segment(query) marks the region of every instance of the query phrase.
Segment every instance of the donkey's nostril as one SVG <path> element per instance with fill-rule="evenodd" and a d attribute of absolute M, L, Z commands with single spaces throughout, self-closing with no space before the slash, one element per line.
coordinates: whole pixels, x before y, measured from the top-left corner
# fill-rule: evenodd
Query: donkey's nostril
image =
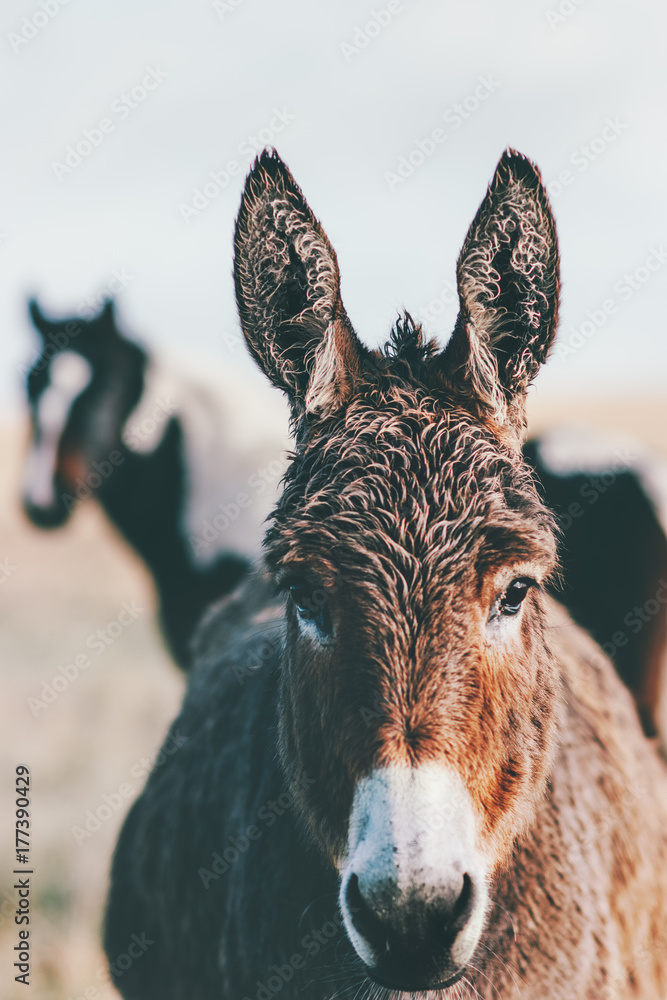
<path fill-rule="evenodd" d="M 364 899 L 361 893 L 357 874 L 351 874 L 346 889 L 346 901 L 349 914 L 354 926 L 357 931 L 374 951 L 381 954 L 389 948 L 384 924 L 382 920 Z"/>
<path fill-rule="evenodd" d="M 463 886 L 460 894 L 451 910 L 451 915 L 448 922 L 449 926 L 449 931 L 455 933 L 464 927 L 470 917 L 473 905 L 474 894 L 473 889 L 473 881 L 467 873 L 463 875 Z"/>

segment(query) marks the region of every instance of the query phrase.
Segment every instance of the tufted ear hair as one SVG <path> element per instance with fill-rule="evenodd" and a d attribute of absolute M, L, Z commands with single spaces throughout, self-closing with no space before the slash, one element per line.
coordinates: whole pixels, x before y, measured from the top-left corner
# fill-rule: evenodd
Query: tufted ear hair
<path fill-rule="evenodd" d="M 458 260 L 457 271 L 460 313 L 452 336 L 439 360 L 439 367 L 456 392 L 468 398 L 497 423 L 522 435 L 525 427 L 525 395 L 553 341 L 558 321 L 559 261 L 555 224 L 538 169 L 525 157 L 510 149 L 500 159 L 490 186 L 470 228 Z"/>
<path fill-rule="evenodd" d="M 294 416 L 306 413 L 325 415 L 341 406 L 348 397 L 365 352 L 352 328 L 341 301 L 339 270 L 335 252 L 285 164 L 274 151 L 265 150 L 257 159 L 247 179 L 236 224 L 234 274 L 237 302 L 243 331 L 252 354 L 269 379 L 288 394 Z"/>

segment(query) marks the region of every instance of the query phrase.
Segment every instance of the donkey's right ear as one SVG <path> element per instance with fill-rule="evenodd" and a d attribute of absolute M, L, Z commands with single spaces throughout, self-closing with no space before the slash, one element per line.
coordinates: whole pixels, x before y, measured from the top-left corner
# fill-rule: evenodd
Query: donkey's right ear
<path fill-rule="evenodd" d="M 252 354 L 271 381 L 286 392 L 296 417 L 306 412 L 327 415 L 345 402 L 365 352 L 353 331 L 341 301 L 339 271 L 335 252 L 285 164 L 275 152 L 265 150 L 255 163 L 247 179 L 236 226 L 234 272 L 236 295 L 242 327 Z"/>

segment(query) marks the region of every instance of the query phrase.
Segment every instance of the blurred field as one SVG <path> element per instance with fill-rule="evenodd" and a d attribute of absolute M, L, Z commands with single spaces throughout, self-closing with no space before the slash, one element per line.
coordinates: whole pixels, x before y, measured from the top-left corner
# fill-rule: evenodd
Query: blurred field
<path fill-rule="evenodd" d="M 137 793 L 142 783 L 130 773 L 158 748 L 166 728 L 179 707 L 183 682 L 163 646 L 155 622 L 155 599 L 147 572 L 93 503 L 81 504 L 65 529 L 50 533 L 39 532 L 23 518 L 17 502 L 24 433 L 18 426 L 2 428 L 0 439 L 3 475 L 0 484 L 0 556 L 16 568 L 0 587 L 0 661 L 3 681 L 1 770 L 2 812 L 0 910 L 1 997 L 5 1000 L 28 996 L 44 1000 L 85 997 L 97 1000 L 118 995 L 103 980 L 105 965 L 99 939 L 109 860 L 129 800 L 79 846 L 70 828 L 84 825 L 86 810 L 94 811 L 125 782 Z M 13 797 L 15 766 L 21 762 L 30 765 L 32 780 L 31 836 L 33 864 L 31 938 L 33 960 L 31 992 L 14 982 L 12 947 L 17 943 L 11 873 L 14 866 Z M 30 697 L 41 699 L 42 682 L 50 683 L 62 666 L 87 651 L 92 663 L 36 717 L 27 704 Z M 143 611 L 100 655 L 86 647 L 87 636 L 117 618 L 122 603 L 135 601 Z"/>
<path fill-rule="evenodd" d="M 0 482 L 0 558 L 15 567 L 0 586 L 0 663 L 4 695 L 0 703 L 2 826 L 0 845 L 0 953 L 2 961 L 1 1000 L 30 996 L 42 1000 L 103 1000 L 117 995 L 104 981 L 105 964 L 99 938 L 111 851 L 130 798 L 79 847 L 71 828 L 84 826 L 87 809 L 94 812 L 107 796 L 113 801 L 123 783 L 131 784 L 134 797 L 143 783 L 135 774 L 158 748 L 167 725 L 178 709 L 184 683 L 163 647 L 155 622 L 155 599 L 147 572 L 114 532 L 93 502 L 81 505 L 66 528 L 47 535 L 26 523 L 18 506 L 18 486 L 25 430 L 17 424 L 0 427 L 0 451 L 3 473 Z M 632 434 L 666 456 L 667 400 L 609 401 L 574 400 L 551 402 L 537 398 L 531 409 L 531 428 L 537 431 L 561 422 L 579 422 Z M 31 854 L 34 865 L 31 923 L 32 983 L 30 993 L 14 982 L 10 956 L 16 939 L 12 870 L 14 866 L 13 799 L 15 765 L 28 763 L 32 776 Z M 61 667 L 87 651 L 93 662 L 35 717 L 27 699 L 41 698 L 43 682 L 50 683 Z M 134 601 L 145 610 L 98 656 L 86 646 L 87 636 L 117 618 L 122 603 Z"/>

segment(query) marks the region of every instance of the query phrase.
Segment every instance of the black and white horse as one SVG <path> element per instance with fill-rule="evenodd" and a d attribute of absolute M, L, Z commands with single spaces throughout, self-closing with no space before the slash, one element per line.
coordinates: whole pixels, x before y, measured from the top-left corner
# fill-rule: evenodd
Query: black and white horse
<path fill-rule="evenodd" d="M 270 509 L 284 469 L 287 420 L 283 410 L 275 407 L 272 394 L 237 372 L 227 374 L 213 384 L 160 361 L 118 331 L 112 302 L 107 302 L 95 318 L 49 319 L 32 300 L 29 313 L 41 340 L 41 352 L 26 377 L 32 428 L 23 489 L 23 505 L 32 522 L 45 529 L 63 525 L 78 504 L 94 494 L 113 522 L 146 563 L 156 582 L 165 637 L 178 664 L 187 667 L 189 638 L 196 623 L 208 604 L 231 590 L 242 577 L 259 545 L 262 522 Z"/>

